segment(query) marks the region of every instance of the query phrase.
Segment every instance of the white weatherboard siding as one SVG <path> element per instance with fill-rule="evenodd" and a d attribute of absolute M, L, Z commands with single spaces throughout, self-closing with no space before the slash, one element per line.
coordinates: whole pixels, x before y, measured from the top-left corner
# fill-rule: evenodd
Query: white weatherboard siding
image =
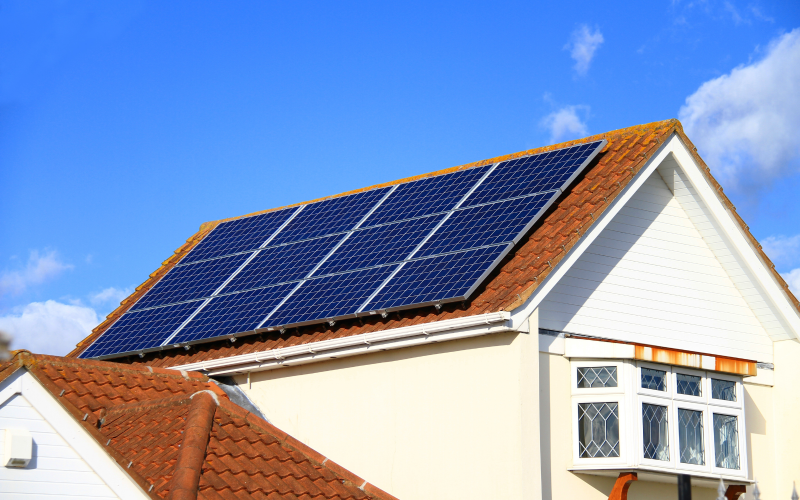
<path fill-rule="evenodd" d="M 674 158 L 668 157 L 658 168 L 658 172 L 674 194 L 676 199 L 716 257 L 765 329 L 773 341 L 788 340 L 793 338 L 785 324 L 781 323 L 778 311 L 773 307 L 764 290 L 757 285 L 757 281 L 747 269 L 731 242 L 722 236 L 724 232 L 714 221 L 707 207 L 702 201 L 700 196 Z"/>
<path fill-rule="evenodd" d="M 544 328 L 699 352 L 771 362 L 773 358 L 771 338 L 741 292 L 743 285 L 737 286 L 729 274 L 687 213 L 657 172 L 654 172 L 555 286 L 541 303 L 540 326 Z"/>
<path fill-rule="evenodd" d="M 32 434 L 34 445 L 33 458 L 27 467 L 23 468 L 0 467 L 0 499 L 86 499 L 115 499 L 119 498 L 78 454 L 53 428 L 22 394 L 16 394 L 0 406 L 0 453 L 3 449 L 4 429 L 11 427 L 27 428 Z"/>

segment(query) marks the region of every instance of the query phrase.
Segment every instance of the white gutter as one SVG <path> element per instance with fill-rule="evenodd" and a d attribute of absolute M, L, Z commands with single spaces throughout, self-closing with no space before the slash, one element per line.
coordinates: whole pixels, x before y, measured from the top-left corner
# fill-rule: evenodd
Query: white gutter
<path fill-rule="evenodd" d="M 343 357 L 406 347 L 434 342 L 466 338 L 513 330 L 511 326 L 511 313 L 503 311 L 495 312 L 362 334 L 282 348 L 177 366 L 167 367 L 174 370 L 197 371 L 204 371 L 211 375 L 233 374 L 267 370 Z"/>

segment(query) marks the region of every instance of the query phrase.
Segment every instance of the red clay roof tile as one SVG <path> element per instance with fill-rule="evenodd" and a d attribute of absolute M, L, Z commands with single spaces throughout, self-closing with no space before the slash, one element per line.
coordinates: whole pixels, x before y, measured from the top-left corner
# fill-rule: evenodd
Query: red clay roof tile
<path fill-rule="evenodd" d="M 197 498 L 323 498 L 337 500 L 371 498 L 388 500 L 395 498 L 372 486 L 369 495 L 359 488 L 365 482 L 258 417 L 231 402 L 215 384 L 202 374 L 192 373 L 186 377 L 181 372 L 103 362 L 31 354 L 26 351 L 17 351 L 11 361 L 0 365 L 0 382 L 22 367 L 28 369 L 59 402 L 104 448 L 115 461 L 154 499 L 168 497 L 178 461 L 196 454 L 199 481 Z M 216 395 L 218 403 L 212 403 L 213 418 L 208 433 L 208 444 L 202 452 L 186 445 L 189 432 L 197 432 L 195 427 L 187 427 L 187 420 L 194 409 L 192 395 L 201 394 L 210 401 L 209 391 Z"/>

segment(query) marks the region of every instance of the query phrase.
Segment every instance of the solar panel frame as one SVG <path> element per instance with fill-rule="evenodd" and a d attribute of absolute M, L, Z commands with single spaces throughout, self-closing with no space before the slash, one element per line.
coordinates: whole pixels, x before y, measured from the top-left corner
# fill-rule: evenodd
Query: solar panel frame
<path fill-rule="evenodd" d="M 496 267 L 514 246 L 533 226 L 543 216 L 556 200 L 559 194 L 576 178 L 604 147 L 607 141 L 603 140 L 590 143 L 591 147 L 587 146 L 591 153 L 586 155 L 578 168 L 574 169 L 567 178 L 562 180 L 557 189 L 550 190 L 554 193 L 544 206 L 538 210 L 521 231 L 506 245 L 500 253 L 465 292 L 457 297 L 451 297 L 424 303 L 413 303 L 387 307 L 383 310 L 373 310 L 363 311 L 364 307 L 372 304 L 368 303 L 373 300 L 376 294 L 371 296 L 355 311 L 337 309 L 337 311 L 345 314 L 328 317 L 314 317 L 310 319 L 279 325 L 269 319 L 273 317 L 277 320 L 284 317 L 283 313 L 278 315 L 272 314 L 279 310 L 305 283 L 322 279 L 327 279 L 344 274 L 356 274 L 383 268 L 392 270 L 388 279 L 383 282 L 375 292 L 380 292 L 403 267 L 405 263 L 412 262 L 418 260 L 429 259 L 460 252 L 450 252 L 446 254 L 439 254 L 413 257 L 414 252 L 400 264 L 391 264 L 365 269 L 358 269 L 331 275 L 307 276 L 305 280 L 299 281 L 288 297 L 257 327 L 250 331 L 235 333 L 238 335 L 280 328 L 290 328 L 296 326 L 359 316 L 392 311 L 423 307 L 428 305 L 467 300 L 482 283 L 485 279 Z M 378 188 L 348 196 L 354 196 L 372 193 L 371 197 L 374 201 L 367 210 L 361 212 L 362 216 L 359 223 L 347 231 L 345 238 L 349 237 L 358 229 L 366 229 L 371 227 L 369 219 L 384 202 L 391 197 L 392 192 L 405 184 L 400 184 L 387 188 Z M 154 348 L 138 349 L 128 352 L 120 352 L 107 355 L 93 356 L 100 359 L 105 359 L 137 352 L 143 352 L 172 347 L 177 344 L 185 344 L 187 340 L 179 341 L 181 338 L 180 334 L 185 324 L 176 331 L 171 333 L 170 342 Z M 476 206 L 468 201 L 480 186 L 481 181 L 486 180 L 494 170 L 505 162 L 498 162 L 491 166 L 473 167 L 474 168 L 486 168 L 490 172 L 484 172 L 477 185 L 472 187 L 469 192 L 457 205 L 455 209 L 465 209 Z M 302 205 L 294 211 L 288 219 L 284 221 L 282 226 L 265 242 L 260 247 L 265 247 L 268 242 L 278 246 L 282 241 L 280 231 L 289 225 L 303 209 L 318 203 L 323 203 L 330 200 L 325 200 L 312 204 Z M 217 335 L 207 338 L 188 341 L 190 343 L 204 342 L 224 338 L 224 336 Z M 203 303 L 208 304 L 215 299 L 226 296 L 226 294 L 221 294 L 202 302 L 198 301 L 198 304 Z M 324 236 L 321 232 L 312 233 L 312 237 L 318 238 Z M 429 239 L 442 224 L 440 223 L 425 240 Z M 452 208 L 444 217 L 449 218 L 454 212 Z M 91 350 L 94 344 L 80 355 L 82 357 Z M 462 252 L 472 252 L 479 249 L 471 248 Z M 297 319 L 293 317 L 286 317 L 287 321 Z M 325 259 L 329 258 L 334 254 L 333 250 Z M 281 284 L 276 286 L 289 286 L 289 284 Z M 175 306 L 174 303 L 163 307 Z M 503 245 L 494 245 L 494 247 L 503 247 Z M 551 153 L 541 153 L 546 156 Z M 187 324 L 193 320 L 193 315 Z M 111 325 L 107 332 L 115 325 Z M 101 339 L 104 334 L 94 342 Z M 343 198 L 331 198 L 334 200 Z M 527 155 L 530 157 L 535 155 Z M 484 246 L 482 248 L 490 248 Z M 417 250 L 421 249 L 422 245 Z"/>

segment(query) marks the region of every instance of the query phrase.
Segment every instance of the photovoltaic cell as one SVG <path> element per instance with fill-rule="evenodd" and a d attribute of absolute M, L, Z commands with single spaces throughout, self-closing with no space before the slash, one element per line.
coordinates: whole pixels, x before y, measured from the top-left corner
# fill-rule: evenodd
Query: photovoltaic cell
<path fill-rule="evenodd" d="M 454 252 L 484 246 L 510 242 L 531 222 L 532 218 L 552 197 L 548 194 L 541 194 L 518 199 L 488 204 L 456 211 L 451 216 L 423 246 L 415 257 L 431 256 L 447 252 Z"/>
<path fill-rule="evenodd" d="M 247 258 L 249 254 L 240 254 L 227 257 L 194 263 L 187 265 L 173 268 L 150 290 L 130 310 L 137 310 L 167 304 L 175 303 L 210 296 Z"/>
<path fill-rule="evenodd" d="M 491 167 L 487 165 L 418 180 L 399 185 L 389 197 L 367 220 L 362 227 L 365 227 L 393 222 L 414 217 L 419 217 L 450 210 Z"/>
<path fill-rule="evenodd" d="M 238 333 L 252 331 L 297 284 L 291 283 L 215 297 L 171 340 L 170 344 L 178 344 Z"/>
<path fill-rule="evenodd" d="M 312 322 L 330 318 L 350 315 L 355 313 L 363 302 L 375 291 L 396 266 L 385 266 L 346 273 L 331 275 L 306 281 L 294 295 L 287 300 L 263 326 L 267 327 Z"/>
<path fill-rule="evenodd" d="M 367 312 L 466 299 L 497 263 L 561 189 L 605 143 L 601 141 L 502 162 L 494 167 L 482 166 L 318 202 L 221 223 L 143 297 L 83 353 L 80 357 L 104 357 L 174 345 L 253 331 L 256 327 L 275 328 L 351 316 L 359 311 Z M 207 298 L 230 278 L 218 297 Z M 232 273 L 251 257 L 250 261 L 235 278 Z M 424 245 L 412 256 L 411 251 L 424 241 Z"/>
<path fill-rule="evenodd" d="M 80 357 L 85 358 L 97 357 L 112 354 L 136 351 L 159 346 L 165 339 L 204 302 L 194 301 L 157 308 L 134 312 L 127 312 L 96 340 Z"/>
<path fill-rule="evenodd" d="M 489 270 L 497 258 L 507 249 L 508 245 L 497 246 L 438 256 L 408 262 L 363 310 L 368 311 L 376 311 L 416 304 L 422 304 L 460 298 L 464 296 L 482 275 Z"/>
<path fill-rule="evenodd" d="M 179 265 L 249 250 L 253 250 L 257 248 L 269 238 L 298 208 L 291 208 L 233 220 L 221 223 L 209 234 L 181 261 Z"/>
<path fill-rule="evenodd" d="M 393 263 L 402 261 L 445 216 L 437 215 L 378 226 L 354 232 L 349 238 L 314 274 L 318 276 Z"/>
<path fill-rule="evenodd" d="M 270 244 L 274 245 L 291 242 L 350 230 L 374 207 L 390 188 L 381 188 L 368 191 L 330 199 L 307 205 L 281 232 Z"/>
<path fill-rule="evenodd" d="M 330 236 L 262 249 L 252 261 L 223 289 L 221 293 L 226 293 L 267 286 L 302 279 L 319 263 L 338 242 L 344 238 L 343 234 Z"/>
<path fill-rule="evenodd" d="M 600 142 L 584 144 L 512 160 L 501 163 L 477 189 L 470 196 L 462 206 L 469 206 L 561 188 L 566 180 L 572 176 L 589 156 L 593 153 Z"/>

